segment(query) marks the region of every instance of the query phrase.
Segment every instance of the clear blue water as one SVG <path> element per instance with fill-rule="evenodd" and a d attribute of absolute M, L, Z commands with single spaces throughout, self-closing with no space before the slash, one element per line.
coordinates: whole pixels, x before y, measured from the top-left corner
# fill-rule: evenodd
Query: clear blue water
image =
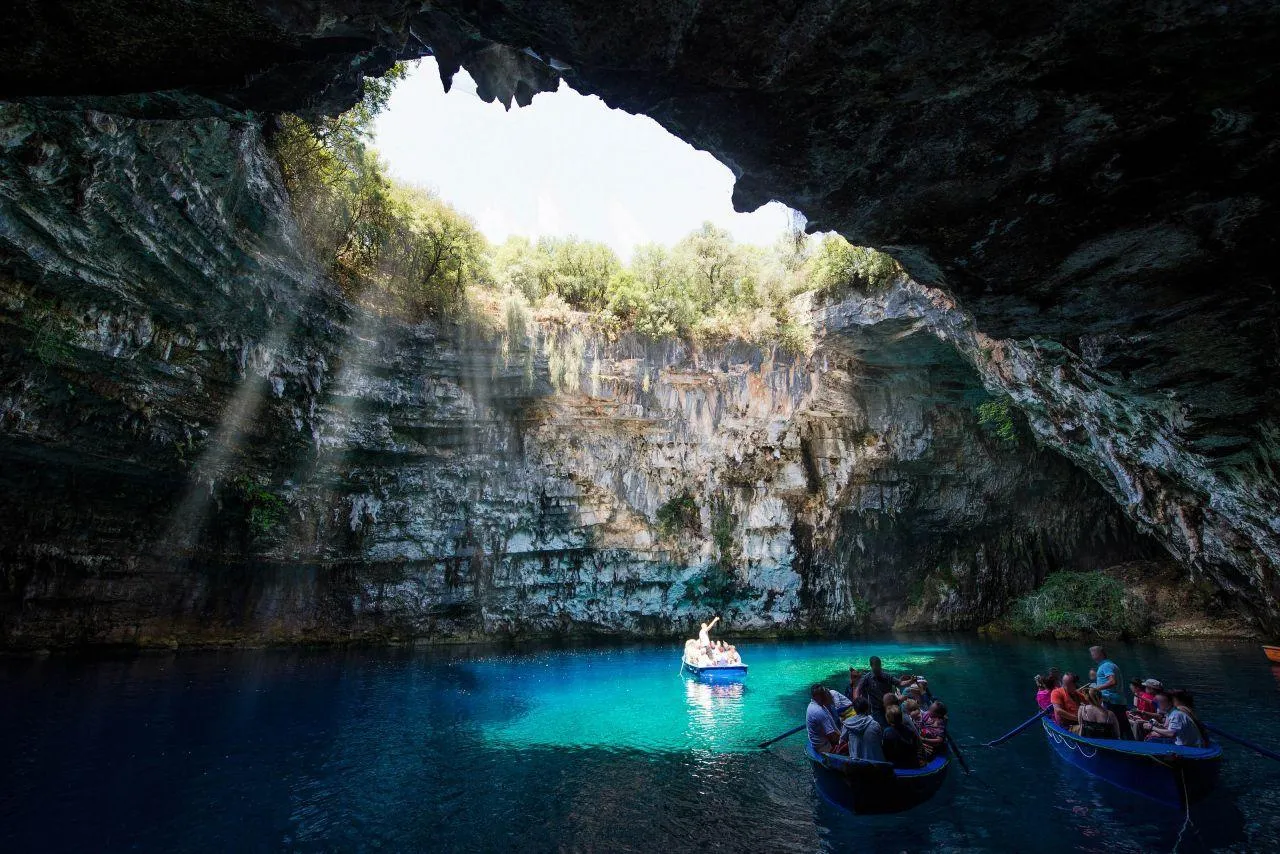
<path fill-rule="evenodd" d="M 274 851 L 581 850 L 960 851 L 1168 851 L 1176 840 L 1183 816 L 1115 789 L 1061 763 L 1034 729 L 998 751 L 978 747 L 1034 712 L 1031 675 L 1052 665 L 1083 671 L 1089 666 L 1083 647 L 944 636 L 923 642 L 742 643 L 751 672 L 743 687 L 706 686 L 678 675 L 678 645 L 518 652 L 492 650 L 239 651 L 99 659 L 56 658 L 0 661 L 0 851 Z M 799 735 L 763 752 L 753 745 L 801 722 L 809 681 L 843 686 L 845 668 L 875 652 L 893 666 L 929 674 L 935 691 L 951 705 L 953 730 L 969 748 L 973 777 L 954 772 L 936 799 L 901 816 L 856 817 L 827 804 L 817 795 Z M 1121 645 L 1112 653 L 1127 674 L 1151 675 L 1197 688 L 1204 717 L 1262 742 L 1280 743 L 1280 673 L 1271 671 L 1255 644 Z M 1230 747 L 1221 788 L 1196 809 L 1180 850 L 1280 850 L 1280 765 Z"/>

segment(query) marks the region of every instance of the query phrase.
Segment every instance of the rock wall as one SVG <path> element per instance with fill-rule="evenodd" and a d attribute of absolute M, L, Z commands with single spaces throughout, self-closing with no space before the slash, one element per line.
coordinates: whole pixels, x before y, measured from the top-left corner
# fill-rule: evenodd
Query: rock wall
<path fill-rule="evenodd" d="M 1004 442 L 978 426 L 974 406 L 986 398 L 977 370 L 928 323 L 893 308 L 913 286 L 826 309 L 825 334 L 810 357 L 730 345 L 695 351 L 676 341 L 603 340 L 578 323 L 406 325 L 347 303 L 308 262 L 262 141 L 251 127 L 215 120 L 147 120 L 12 105 L 2 109 L 0 343 L 0 639 L 10 649 L 89 643 L 154 644 L 443 639 L 578 633 L 669 636 L 715 609 L 738 632 L 828 632 L 878 625 L 955 628 L 983 624 L 1054 568 L 1085 568 L 1147 555 L 1153 548 L 1088 476 L 1028 439 Z"/>
<path fill-rule="evenodd" d="M 983 358 L 984 383 L 1008 389 L 1028 412 L 1040 438 L 1082 465 L 1189 570 L 1245 604 L 1271 629 L 1280 624 L 1278 487 L 1280 308 L 1274 276 L 1278 164 L 1276 97 L 1280 7 L 1272 3 L 1072 3 L 1029 10 L 1009 0 L 957 7 L 928 3 L 603 2 L 594 0 L 417 3 L 406 0 L 196 0 L 176 6 L 121 10 L 90 0 L 60 0 L 0 10 L 0 95 L 58 107 L 172 117 L 245 116 L 257 111 L 333 112 L 355 102 L 362 73 L 377 73 L 398 58 L 435 54 L 447 79 L 465 64 L 485 96 L 523 103 L 561 78 L 617 107 L 649 115 L 689 142 L 712 152 L 736 174 L 735 203 L 745 210 L 776 197 L 856 242 L 886 248 L 961 315 Z"/>

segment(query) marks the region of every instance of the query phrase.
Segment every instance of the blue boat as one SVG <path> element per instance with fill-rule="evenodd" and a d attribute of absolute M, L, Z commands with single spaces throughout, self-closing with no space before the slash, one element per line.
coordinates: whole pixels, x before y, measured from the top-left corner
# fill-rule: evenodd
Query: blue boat
<path fill-rule="evenodd" d="M 866 760 L 856 760 L 839 754 L 819 753 L 807 740 L 805 746 L 806 754 L 814 766 L 816 786 L 823 798 L 835 806 L 860 814 L 900 812 L 911 808 L 933 797 L 945 780 L 950 761 L 946 754 L 935 756 L 930 762 L 918 769 L 895 768 L 891 763 Z"/>
<path fill-rule="evenodd" d="M 690 663 L 687 659 L 682 658 L 682 669 L 703 681 L 718 682 L 742 681 L 746 676 L 748 669 L 746 664 L 734 665 L 698 666 Z"/>
<path fill-rule="evenodd" d="M 1198 748 L 1124 740 L 1086 738 L 1072 733 L 1045 716 L 1042 723 L 1048 741 L 1058 754 L 1068 762 L 1116 786 L 1173 807 L 1182 807 L 1207 795 L 1215 787 L 1220 771 L 1222 748 L 1217 743 Z"/>

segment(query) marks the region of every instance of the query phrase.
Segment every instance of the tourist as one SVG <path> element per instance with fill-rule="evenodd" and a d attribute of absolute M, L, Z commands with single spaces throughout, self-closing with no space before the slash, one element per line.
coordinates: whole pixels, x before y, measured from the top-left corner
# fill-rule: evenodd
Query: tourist
<path fill-rule="evenodd" d="M 1140 680 L 1134 678 L 1130 683 L 1130 690 L 1133 697 L 1133 708 L 1127 713 L 1131 720 L 1141 721 L 1154 719 L 1157 715 L 1157 710 L 1155 702 L 1155 694 L 1164 687 L 1159 680 L 1152 679 Z"/>
<path fill-rule="evenodd" d="M 928 686 L 928 680 L 922 676 L 917 679 L 917 685 L 919 686 L 921 693 L 919 700 L 920 705 L 922 709 L 927 709 L 935 702 Z"/>
<path fill-rule="evenodd" d="M 882 728 L 871 713 L 871 704 L 867 696 L 860 696 L 853 701 L 854 716 L 847 720 L 844 726 L 845 735 L 848 742 L 848 756 L 852 759 L 876 761 L 885 761 L 882 745 Z"/>
<path fill-rule="evenodd" d="M 927 712 L 922 715 L 921 722 L 921 741 L 930 748 L 930 754 L 945 750 L 948 720 L 947 707 L 940 701 L 934 701 Z"/>
<path fill-rule="evenodd" d="M 719 617 L 716 616 L 709 622 L 701 624 L 698 636 L 699 645 L 705 649 L 710 648 L 712 644 L 709 633 L 711 629 L 719 621 Z"/>
<path fill-rule="evenodd" d="M 1147 742 L 1167 743 L 1185 747 L 1202 747 L 1205 741 L 1198 721 L 1191 706 L 1191 697 L 1185 691 L 1161 689 L 1156 695 L 1157 708 L 1164 717 L 1163 723 L 1150 721 L 1144 722 L 1143 728 L 1150 733 L 1146 738 Z"/>
<path fill-rule="evenodd" d="M 862 677 L 863 673 L 854 667 L 849 667 L 849 673 L 848 696 L 854 699 L 858 696 L 858 685 Z"/>
<path fill-rule="evenodd" d="M 1069 672 L 1061 676 L 1061 685 L 1051 691 L 1051 699 L 1055 712 L 1055 722 L 1060 726 L 1068 729 L 1073 727 L 1078 723 L 1077 712 L 1082 697 L 1076 687 L 1077 679 L 1075 673 Z"/>
<path fill-rule="evenodd" d="M 869 659 L 870 670 L 862 676 L 856 692 L 859 697 L 865 697 L 871 705 L 871 714 L 879 724 L 884 725 L 884 696 L 889 693 L 894 693 L 894 684 L 890 677 L 883 671 L 881 659 L 875 655 Z"/>
<path fill-rule="evenodd" d="M 902 711 L 904 723 L 908 724 L 919 736 L 921 714 L 919 702 L 912 698 L 904 699 L 900 706 Z"/>
<path fill-rule="evenodd" d="M 920 704 L 913 698 L 908 697 L 899 704 L 899 708 L 902 709 L 902 723 L 914 730 L 916 735 L 920 735 Z M 884 709 L 885 714 L 888 721 L 888 709 Z"/>
<path fill-rule="evenodd" d="M 836 752 L 840 744 L 840 724 L 834 708 L 835 704 L 832 692 L 821 684 L 814 684 L 811 688 L 811 700 L 806 711 L 806 727 L 809 741 L 819 753 Z"/>
<path fill-rule="evenodd" d="M 920 737 L 905 721 L 901 707 L 897 705 L 886 706 L 886 725 L 882 732 L 882 751 L 886 760 L 899 768 L 918 768 L 920 764 L 919 758 L 921 750 Z"/>
<path fill-rule="evenodd" d="M 1051 694 L 1052 690 L 1048 677 L 1043 675 L 1036 675 L 1035 682 L 1037 689 L 1035 698 L 1038 707 L 1042 712 L 1052 706 Z"/>
<path fill-rule="evenodd" d="M 1120 669 L 1107 656 L 1104 648 L 1098 644 L 1090 648 L 1091 657 L 1097 666 L 1094 684 L 1099 691 L 1106 709 L 1114 714 L 1118 720 L 1126 715 L 1127 705 L 1122 692 L 1123 681 Z M 1120 728 L 1121 739 L 1130 739 L 1134 736 L 1128 727 Z"/>
<path fill-rule="evenodd" d="M 1081 702 L 1077 710 L 1077 725 L 1071 729 L 1082 737 L 1096 739 L 1121 739 L 1122 729 L 1117 716 L 1105 706 L 1101 693 L 1095 686 L 1083 689 Z"/>

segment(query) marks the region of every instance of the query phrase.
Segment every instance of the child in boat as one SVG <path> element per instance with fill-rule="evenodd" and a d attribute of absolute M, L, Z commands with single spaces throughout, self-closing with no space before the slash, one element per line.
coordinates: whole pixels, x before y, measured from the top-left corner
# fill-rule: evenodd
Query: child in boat
<path fill-rule="evenodd" d="M 1037 687 L 1035 698 L 1038 708 L 1043 711 L 1053 705 L 1051 697 L 1052 687 L 1047 676 L 1042 675 L 1035 676 L 1035 683 Z"/>
<path fill-rule="evenodd" d="M 947 707 L 940 701 L 935 701 L 921 718 L 921 741 L 935 753 L 945 749 L 948 720 Z"/>

